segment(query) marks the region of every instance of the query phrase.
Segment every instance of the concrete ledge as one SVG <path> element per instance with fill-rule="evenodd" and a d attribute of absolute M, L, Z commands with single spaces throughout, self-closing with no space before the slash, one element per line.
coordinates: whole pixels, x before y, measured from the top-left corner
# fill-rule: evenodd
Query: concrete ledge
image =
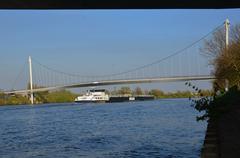
<path fill-rule="evenodd" d="M 203 147 L 201 151 L 201 158 L 219 158 L 219 149 L 217 135 L 218 135 L 217 130 L 217 126 L 215 122 L 213 122 L 209 121 L 207 128 L 207 129 L 204 142 Z"/>
<path fill-rule="evenodd" d="M 218 155 L 215 153 L 203 153 L 205 154 L 201 155 L 201 158 L 218 158 Z"/>

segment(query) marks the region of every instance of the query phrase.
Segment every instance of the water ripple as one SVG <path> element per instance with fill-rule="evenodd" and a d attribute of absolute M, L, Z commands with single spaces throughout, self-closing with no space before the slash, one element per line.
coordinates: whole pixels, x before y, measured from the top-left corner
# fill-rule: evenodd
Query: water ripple
<path fill-rule="evenodd" d="M 159 100 L 143 102 L 104 104 L 51 104 L 35 106 L 8 106 L 0 107 L 0 157 L 9 158 L 15 157 L 22 158 L 50 158 L 54 157 L 63 158 L 69 157 L 110 158 L 124 158 L 128 157 L 132 158 L 136 157 L 141 158 L 145 157 L 178 158 L 198 158 L 203 141 L 206 128 L 206 123 L 202 122 L 198 123 L 195 121 L 196 111 L 191 107 L 188 99 L 169 99 L 167 100 Z"/>

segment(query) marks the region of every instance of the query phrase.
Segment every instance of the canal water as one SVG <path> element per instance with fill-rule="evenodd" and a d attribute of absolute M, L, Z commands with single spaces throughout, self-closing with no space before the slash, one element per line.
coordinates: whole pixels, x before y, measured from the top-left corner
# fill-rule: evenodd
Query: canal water
<path fill-rule="evenodd" d="M 98 104 L 78 104 L 74 103 L 62 104 L 52 104 L 29 106 L 4 106 L 0 107 L 0 158 L 31 158 L 35 157 L 48 158 L 66 158 L 70 157 L 75 158 L 81 157 L 98 158 L 122 158 L 126 157 L 149 158 L 153 157 L 166 158 L 197 158 L 199 157 L 205 134 L 206 126 L 206 122 L 196 122 L 195 116 L 199 114 L 190 105 L 189 99 L 165 99 L 160 100 L 137 102 L 114 103 Z"/>

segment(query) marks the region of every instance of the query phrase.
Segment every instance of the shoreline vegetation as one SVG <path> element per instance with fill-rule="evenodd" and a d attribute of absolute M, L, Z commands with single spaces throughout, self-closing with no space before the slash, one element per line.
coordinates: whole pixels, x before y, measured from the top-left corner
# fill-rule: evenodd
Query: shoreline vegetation
<path fill-rule="evenodd" d="M 201 152 L 201 157 L 225 157 L 229 158 L 236 157 L 240 157 L 240 130 L 239 126 L 240 120 L 239 118 L 240 114 L 240 24 L 232 26 L 230 30 L 229 46 L 225 40 L 226 35 L 224 29 L 219 30 L 212 35 L 214 36 L 210 39 L 205 41 L 205 44 L 202 51 L 206 54 L 209 59 L 210 64 L 214 67 L 213 75 L 217 78 L 213 83 L 213 93 L 212 97 L 204 97 L 197 100 L 193 99 L 195 109 L 202 113 L 200 116 L 197 116 L 197 121 L 208 121 L 208 126 L 203 146 Z M 227 20 L 225 24 L 226 26 Z"/>
<path fill-rule="evenodd" d="M 130 96 L 143 95 L 153 95 L 155 99 L 174 98 L 180 98 L 199 97 L 203 97 L 197 93 L 189 91 L 166 92 L 165 92 L 159 89 L 144 90 L 144 91 L 139 87 L 137 87 L 133 90 L 128 87 L 121 87 L 121 88 L 111 91 L 106 91 L 107 94 L 112 95 L 126 95 Z M 40 92 L 34 93 L 34 100 L 35 104 L 54 103 L 61 103 L 74 102 L 74 99 L 78 96 L 84 94 L 77 94 L 67 90 L 56 90 L 58 91 L 46 92 Z M 7 95 L 0 92 L 0 106 L 7 105 L 17 105 L 30 104 L 29 96 L 25 95 L 16 94 L 14 95 Z M 213 93 L 211 90 L 202 90 L 201 94 L 204 96 L 209 96 Z"/>
<path fill-rule="evenodd" d="M 232 106 L 239 105 L 240 91 L 240 31 L 240 24 L 231 26 L 229 34 L 229 45 L 226 44 L 226 37 L 224 28 L 220 29 L 213 34 L 212 38 L 205 41 L 204 46 L 200 49 L 208 59 L 210 65 L 214 66 L 214 71 L 212 72 L 216 79 L 213 83 L 213 92 L 211 97 L 203 97 L 197 100 L 193 99 L 195 109 L 200 112 L 204 112 L 204 114 L 197 117 L 197 120 L 219 120 L 224 114 L 229 112 Z M 188 86 L 192 88 L 192 85 Z"/>

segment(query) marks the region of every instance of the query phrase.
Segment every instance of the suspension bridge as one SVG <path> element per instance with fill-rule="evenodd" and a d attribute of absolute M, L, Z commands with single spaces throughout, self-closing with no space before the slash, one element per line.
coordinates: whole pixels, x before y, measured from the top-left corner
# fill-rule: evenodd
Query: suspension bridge
<path fill-rule="evenodd" d="M 205 80 L 214 80 L 215 78 L 211 73 L 211 69 L 206 58 L 201 54 L 200 49 L 202 46 L 204 41 L 211 37 L 215 32 L 225 28 L 226 48 L 228 44 L 228 38 L 229 22 L 227 19 L 225 22 L 197 40 L 188 45 L 180 50 L 176 51 L 165 57 L 148 64 L 132 69 L 126 71 L 104 75 L 82 75 L 69 73 L 54 69 L 43 64 L 34 58 L 29 57 L 29 60 L 24 65 L 13 84 L 12 89 L 8 91 L 4 91 L 5 94 L 29 94 L 32 105 L 34 101 L 34 93 L 39 92 L 56 90 L 61 89 L 102 86 L 122 84 L 152 83 L 155 82 L 173 82 L 182 81 Z M 21 79 L 26 81 L 25 87 L 19 88 L 15 88 L 17 84 Z"/>

